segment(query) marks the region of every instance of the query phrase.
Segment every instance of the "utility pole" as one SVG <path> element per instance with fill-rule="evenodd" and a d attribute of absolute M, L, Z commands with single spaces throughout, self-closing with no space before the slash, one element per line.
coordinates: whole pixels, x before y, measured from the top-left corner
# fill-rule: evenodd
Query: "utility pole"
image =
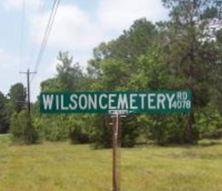
<path fill-rule="evenodd" d="M 28 72 L 20 72 L 20 74 L 26 74 L 27 78 L 27 107 L 29 115 L 30 117 L 31 115 L 31 109 L 30 94 L 30 74 L 36 74 L 36 72 L 30 72 L 29 68 L 27 71 Z"/>

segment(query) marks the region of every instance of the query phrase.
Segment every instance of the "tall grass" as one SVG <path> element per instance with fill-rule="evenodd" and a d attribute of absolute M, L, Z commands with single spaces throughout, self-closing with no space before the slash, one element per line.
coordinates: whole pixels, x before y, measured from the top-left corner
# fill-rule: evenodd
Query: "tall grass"
<path fill-rule="evenodd" d="M 91 149 L 89 145 L 71 145 L 67 143 L 45 143 L 40 145 L 22 146 L 10 145 L 8 137 L 0 137 L 0 191 L 107 191 L 112 191 L 112 153 L 110 149 L 98 150 Z M 165 147 L 147 146 L 130 149 L 121 149 L 121 190 L 124 191 L 222 191 L 222 146 L 221 142 L 215 142 L 212 144 L 206 141 L 197 146 L 181 147 L 177 146 Z"/>

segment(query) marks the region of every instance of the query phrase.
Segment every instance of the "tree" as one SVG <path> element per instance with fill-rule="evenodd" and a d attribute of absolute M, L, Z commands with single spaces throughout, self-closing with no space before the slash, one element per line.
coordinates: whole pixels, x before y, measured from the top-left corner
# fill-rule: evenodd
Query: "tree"
<path fill-rule="evenodd" d="M 13 111 L 18 113 L 24 109 L 25 108 L 26 94 L 26 90 L 22 83 L 17 83 L 12 86 L 11 87 L 9 91 L 9 94 L 8 95 L 10 99 L 10 103 Z"/>
<path fill-rule="evenodd" d="M 78 63 L 77 63 L 73 65 L 72 66 L 73 58 L 71 55 L 70 57 L 68 52 L 59 52 L 59 54 L 57 58 L 58 62 L 57 67 L 57 77 L 60 83 L 64 90 L 76 90 L 81 89 L 81 81 L 83 78 L 83 74 L 80 67 Z"/>
<path fill-rule="evenodd" d="M 126 90 L 132 88 L 131 84 L 135 75 L 140 73 L 141 66 L 142 65 L 138 64 L 140 56 L 146 53 L 152 46 L 158 33 L 155 26 L 150 22 L 145 19 L 139 19 L 131 26 L 129 30 L 124 30 L 123 34 L 115 40 L 111 41 L 107 43 L 101 43 L 98 47 L 94 49 L 94 59 L 90 60 L 88 66 L 88 74 L 92 77 L 94 82 L 91 86 L 91 89 L 102 90 Z M 96 128 L 94 128 L 94 140 L 96 144 L 101 146 L 107 147 L 111 146 L 111 138 L 112 130 L 109 126 L 110 116 L 95 116 L 95 124 Z M 136 121 L 136 115 L 131 116 L 123 120 L 122 127 L 122 145 L 132 147 L 135 143 L 138 136 L 138 125 Z"/>
<path fill-rule="evenodd" d="M 12 135 L 12 140 L 14 143 L 23 144 L 33 144 L 38 142 L 39 137 L 38 133 L 34 127 L 29 115 L 27 111 L 24 110 L 19 113 L 14 113 L 11 118 L 10 127 L 10 128 Z"/>
<path fill-rule="evenodd" d="M 66 140 L 64 139 L 70 138 L 72 143 L 80 143 L 89 142 L 89 138 L 87 133 L 88 131 L 87 119 L 82 115 L 77 116 L 72 116 L 64 114 L 65 115 L 42 116 L 35 113 L 36 118 L 35 122 L 39 129 L 41 129 L 43 135 L 45 136 L 46 140 L 55 141 Z M 57 74 L 53 78 L 45 80 L 41 84 L 41 91 L 75 91 L 87 89 L 89 85 L 87 83 L 87 79 L 84 75 L 78 63 L 72 65 L 73 57 L 69 55 L 69 52 L 59 52 L 57 59 Z"/>
<path fill-rule="evenodd" d="M 215 55 L 216 63 L 211 71 L 211 76 L 210 80 L 211 86 L 211 96 L 213 100 L 212 99 L 213 104 L 217 106 L 217 108 L 220 112 L 222 115 L 222 88 L 221 84 L 222 78 L 222 53 L 221 55 L 222 47 L 222 29 L 221 29 L 216 32 L 216 36 Z"/>
<path fill-rule="evenodd" d="M 138 64 L 137 62 L 138 71 L 131 76 L 129 83 L 129 87 L 133 89 L 159 89 L 163 88 L 164 89 L 169 88 L 171 79 L 169 69 L 166 65 L 164 59 L 164 53 L 161 47 L 157 42 L 153 42 L 153 45 L 142 55 L 138 58 Z"/>
<path fill-rule="evenodd" d="M 209 30 L 211 19 L 219 19 L 218 14 L 210 14 L 213 12 L 208 10 L 214 10 L 218 13 L 220 7 L 218 7 L 215 0 L 211 0 L 207 1 L 203 0 L 186 0 L 182 1 L 178 0 L 163 0 L 163 4 L 170 9 L 170 20 L 167 25 L 168 42 L 167 46 L 168 52 L 168 57 L 166 61 L 171 69 L 173 75 L 177 78 L 183 79 L 178 87 L 189 88 L 193 91 L 193 96 L 194 110 L 198 109 L 207 105 L 209 101 L 208 96 L 210 84 L 209 85 L 210 73 L 215 64 L 215 52 L 212 48 L 212 35 Z M 187 132 L 189 137 L 189 142 L 192 143 L 194 138 L 192 132 L 193 125 L 195 122 L 194 111 L 188 116 L 188 125 Z"/>
<path fill-rule="evenodd" d="M 0 133 L 6 133 L 8 131 L 9 125 L 9 112 L 7 106 L 7 102 L 6 104 L 7 100 L 6 98 L 3 94 L 3 93 L 0 92 Z"/>
<path fill-rule="evenodd" d="M 125 146 L 133 146 L 140 132 L 144 134 L 150 139 L 155 140 L 158 144 L 177 143 L 196 143 L 200 132 L 202 136 L 207 131 L 211 132 L 220 127 L 222 109 L 221 104 L 218 100 L 222 99 L 221 77 L 222 75 L 222 56 L 221 52 L 222 44 L 222 29 L 211 30 L 213 20 L 221 21 L 219 15 L 219 8 L 214 0 L 163 0 L 163 5 L 170 9 L 170 19 L 166 22 L 159 22 L 154 24 L 144 19 L 140 19 L 134 22 L 132 26 L 116 39 L 106 43 L 102 43 L 93 50 L 93 58 L 88 62 L 87 73 L 83 72 L 78 64 L 72 64 L 74 58 L 67 52 L 60 52 L 58 56 L 57 74 L 52 78 L 42 82 L 41 87 L 42 91 L 67 91 L 90 90 L 132 90 L 163 89 L 191 89 L 193 93 L 193 110 L 190 115 L 185 114 L 177 115 L 163 115 L 159 116 L 155 115 L 134 115 L 122 120 L 122 144 Z M 78 117 L 63 115 L 56 115 L 48 117 L 39 115 L 36 121 L 40 128 L 44 131 L 46 139 L 51 140 L 63 140 L 70 136 L 73 143 L 92 141 L 98 146 L 111 147 L 111 135 L 112 133 L 110 125 L 111 119 L 108 115 L 78 115 Z M 212 116 L 217 122 L 211 124 L 209 130 L 207 127 Z M 209 116 L 209 107 L 214 114 Z M 219 113 L 217 107 L 220 107 L 221 114 Z"/>
<path fill-rule="evenodd" d="M 144 54 L 147 50 L 152 44 L 158 33 L 155 25 L 148 21 L 144 18 L 141 19 L 136 20 L 133 24 L 128 30 L 124 30 L 122 36 L 121 34 L 118 38 L 107 43 L 102 43 L 97 47 L 93 50 L 93 54 L 94 58 L 90 60 L 87 68 L 88 72 L 91 76 L 95 78 L 99 77 L 103 73 L 101 64 L 108 59 L 110 64 L 111 61 L 120 63 L 126 72 L 129 78 L 131 74 L 137 71 L 137 60 L 140 55 Z M 125 74 L 124 77 L 125 79 Z"/>

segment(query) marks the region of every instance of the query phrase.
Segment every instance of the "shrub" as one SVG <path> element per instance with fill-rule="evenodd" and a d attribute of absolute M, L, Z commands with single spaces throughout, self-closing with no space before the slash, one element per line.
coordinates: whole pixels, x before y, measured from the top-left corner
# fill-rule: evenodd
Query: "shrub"
<path fill-rule="evenodd" d="M 96 148 L 110 148 L 112 145 L 112 126 L 109 124 L 112 123 L 112 120 L 107 117 L 109 116 L 101 115 L 95 115 L 92 122 L 93 122 L 92 126 L 93 130 L 91 137 L 94 144 L 92 145 Z"/>
<path fill-rule="evenodd" d="M 202 138 L 213 139 L 221 139 L 222 137 L 222 129 L 215 129 L 215 130 L 210 132 L 206 132 L 202 134 Z"/>
<path fill-rule="evenodd" d="M 95 121 L 94 128 L 93 138 L 94 146 L 97 148 L 108 148 L 112 147 L 112 136 L 113 126 L 115 122 L 115 120 L 111 118 L 111 117 L 107 115 L 108 116 L 97 116 Z M 136 140 L 139 134 L 137 123 L 134 115 L 131 116 L 127 116 L 126 118 L 121 118 L 119 123 L 120 123 L 121 128 L 119 132 L 119 137 L 121 137 L 120 142 L 121 140 L 121 146 L 124 147 L 132 147 L 136 144 Z"/>
<path fill-rule="evenodd" d="M 37 132 L 33 125 L 29 115 L 27 111 L 22 111 L 19 113 L 14 113 L 11 118 L 10 129 L 10 130 L 12 134 L 12 140 L 14 143 L 25 144 L 33 144 L 37 142 L 39 137 Z"/>
<path fill-rule="evenodd" d="M 190 143 L 190 139 L 188 131 L 188 126 L 187 119 L 186 115 L 180 115 L 176 114 L 176 115 L 143 115 L 138 118 L 139 123 L 140 121 L 140 127 L 141 125 L 144 130 L 143 130 L 146 134 L 147 135 L 147 139 L 155 141 L 156 143 L 160 145 L 173 144 L 185 144 Z M 193 125 L 192 132 L 192 142 L 193 144 L 197 143 L 197 142 L 199 138 L 199 131 L 197 127 L 198 126 Z"/>
<path fill-rule="evenodd" d="M 222 137 L 222 116 L 221 114 L 216 108 L 208 106 L 208 107 L 203 108 L 201 112 L 196 113 L 196 127 L 199 129 L 201 138 L 206 138 L 217 139 Z"/>
<path fill-rule="evenodd" d="M 82 120 L 84 119 L 80 119 L 80 120 L 77 121 L 77 120 L 72 123 L 72 127 L 70 129 L 69 136 L 72 144 L 87 143 L 91 142 L 90 141 L 89 134 L 86 129 L 86 123 Z"/>
<path fill-rule="evenodd" d="M 41 136 L 44 137 L 45 140 L 52 141 L 63 141 L 68 139 L 69 130 L 68 123 L 68 117 L 65 115 L 43 115 L 45 116 L 38 117 L 38 118 L 35 122 L 35 124 L 41 133 Z"/>
<path fill-rule="evenodd" d="M 122 118 L 121 121 L 121 130 L 120 134 L 121 138 L 121 146 L 124 147 L 133 147 L 136 143 L 137 137 L 139 136 L 140 132 L 140 128 L 141 128 L 137 122 L 136 116 L 132 115 L 130 115 L 125 118 Z"/>

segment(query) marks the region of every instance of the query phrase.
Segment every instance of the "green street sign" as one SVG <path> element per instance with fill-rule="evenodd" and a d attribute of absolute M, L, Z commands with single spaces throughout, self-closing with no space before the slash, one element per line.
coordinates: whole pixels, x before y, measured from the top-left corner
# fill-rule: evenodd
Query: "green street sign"
<path fill-rule="evenodd" d="M 118 112 L 123 114 L 128 113 L 128 114 L 133 113 L 187 113 L 191 111 L 192 94 L 190 90 L 150 90 L 146 91 L 100 91 L 72 92 L 44 92 L 40 94 L 40 109 L 41 113 L 110 113 L 110 114 Z"/>

